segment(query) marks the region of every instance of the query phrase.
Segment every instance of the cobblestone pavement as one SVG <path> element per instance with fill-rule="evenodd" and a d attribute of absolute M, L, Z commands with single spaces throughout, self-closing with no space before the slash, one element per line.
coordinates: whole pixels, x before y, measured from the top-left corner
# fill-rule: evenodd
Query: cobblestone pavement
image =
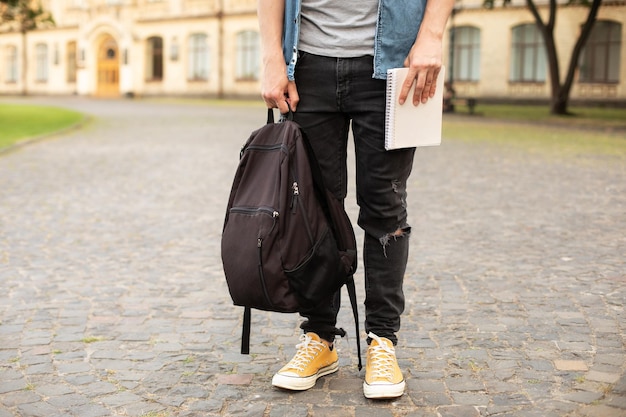
<path fill-rule="evenodd" d="M 398 348 L 399 361 L 408 382 L 405 395 L 396 401 L 369 401 L 362 396 L 362 372 L 357 371 L 353 323 L 347 307 L 339 317 L 350 336 L 339 342 L 341 371 L 322 379 L 308 392 L 290 393 L 271 388 L 270 377 L 294 352 L 299 332 L 297 315 L 254 312 L 251 355 L 239 355 L 241 309 L 232 306 L 222 274 L 219 245 L 226 200 L 240 147 L 250 131 L 265 122 L 263 107 L 124 100 L 102 101 L 77 98 L 31 100 L 79 109 L 94 117 L 84 126 L 0 155 L 0 416 L 142 416 L 149 417 L 198 416 L 515 417 L 626 417 L 626 312 L 626 166 L 609 156 L 547 156 L 501 145 L 445 139 L 442 147 L 419 149 L 410 186 L 412 253 L 406 280 L 407 306 Z M 351 216 L 356 216 L 353 191 L 348 205 Z M 362 285 L 362 267 L 356 281 Z"/>

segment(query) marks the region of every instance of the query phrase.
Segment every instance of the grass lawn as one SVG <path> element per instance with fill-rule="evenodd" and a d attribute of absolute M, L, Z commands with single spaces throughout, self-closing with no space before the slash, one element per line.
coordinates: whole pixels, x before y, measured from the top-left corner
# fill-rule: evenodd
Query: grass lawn
<path fill-rule="evenodd" d="M 572 115 L 560 116 L 550 115 L 548 105 L 539 106 L 533 105 L 480 104 L 480 101 L 476 107 L 476 112 L 480 115 L 493 119 L 507 120 L 512 121 L 521 121 L 555 125 L 556 126 L 600 128 L 617 128 L 626 129 L 626 108 L 579 107 L 570 106 L 569 110 Z M 462 115 L 465 110 L 461 107 L 460 112 Z"/>
<path fill-rule="evenodd" d="M 486 141 L 552 157 L 556 156 L 569 157 L 583 157 L 606 156 L 626 161 L 626 109 L 606 108 L 571 107 L 572 116 L 551 116 L 547 106 L 479 105 L 476 109 L 477 115 L 470 116 L 462 110 L 454 114 L 444 114 L 443 138 L 470 141 Z"/>
<path fill-rule="evenodd" d="M 69 110 L 53 107 L 29 105 L 5 104 L 0 104 L 0 149 L 7 147 L 22 140 L 57 131 L 75 124 L 82 120 L 84 117 L 81 113 Z"/>

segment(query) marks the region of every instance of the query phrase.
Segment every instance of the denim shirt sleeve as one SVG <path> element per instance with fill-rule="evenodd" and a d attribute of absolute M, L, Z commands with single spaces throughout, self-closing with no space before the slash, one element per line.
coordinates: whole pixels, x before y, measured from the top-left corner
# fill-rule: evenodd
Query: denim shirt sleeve
<path fill-rule="evenodd" d="M 373 78 L 386 79 L 387 75 L 387 69 L 391 68 L 402 67 L 410 49 L 414 43 L 424 15 L 427 0 L 380 0 L 376 33 L 375 37 L 374 70 Z"/>
<path fill-rule="evenodd" d="M 285 0 L 285 6 L 283 30 L 283 52 L 287 68 L 288 79 L 294 81 L 295 68 L 298 54 L 298 46 L 300 19 L 301 0 Z"/>

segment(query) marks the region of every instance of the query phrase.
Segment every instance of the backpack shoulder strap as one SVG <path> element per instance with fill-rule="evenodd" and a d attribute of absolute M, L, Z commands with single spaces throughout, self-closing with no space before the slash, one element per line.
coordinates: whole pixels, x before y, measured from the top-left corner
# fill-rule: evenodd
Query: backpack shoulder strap
<path fill-rule="evenodd" d="M 355 285 L 353 277 L 351 275 L 346 284 L 347 289 L 351 304 L 355 324 L 356 338 L 357 351 L 358 361 L 358 370 L 360 371 L 362 368 L 361 347 L 360 338 L 359 321 L 358 308 Z"/>
<path fill-rule="evenodd" d="M 242 327 L 241 350 L 241 354 L 249 354 L 250 348 L 250 342 L 251 320 L 251 307 L 244 307 L 243 323 Z"/>

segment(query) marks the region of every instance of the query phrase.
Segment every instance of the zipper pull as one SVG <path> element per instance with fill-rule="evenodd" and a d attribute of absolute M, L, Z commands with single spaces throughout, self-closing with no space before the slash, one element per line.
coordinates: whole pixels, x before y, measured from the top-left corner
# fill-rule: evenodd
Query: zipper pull
<path fill-rule="evenodd" d="M 299 189 L 298 184 L 295 180 L 292 185 L 292 199 L 291 203 L 292 213 L 295 213 L 297 204 L 297 198 L 299 195 Z"/>
<path fill-rule="evenodd" d="M 279 218 L 279 212 L 275 210 L 275 211 L 272 212 L 272 224 L 271 228 L 268 233 L 269 234 L 271 234 L 273 231 L 277 223 L 277 219 Z M 261 240 L 260 238 L 259 240 Z M 260 249 L 260 246 L 259 247 Z"/>
<path fill-rule="evenodd" d="M 262 244 L 262 240 L 263 239 L 259 238 L 257 240 L 257 247 L 260 248 L 261 248 Z"/>

